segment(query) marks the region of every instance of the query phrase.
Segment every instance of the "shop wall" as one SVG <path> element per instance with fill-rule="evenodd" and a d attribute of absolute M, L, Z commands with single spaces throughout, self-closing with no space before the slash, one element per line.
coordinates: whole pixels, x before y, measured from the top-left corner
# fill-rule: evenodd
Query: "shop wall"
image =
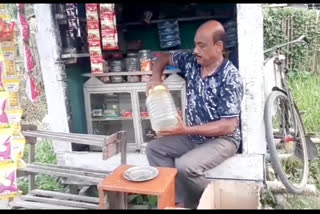
<path fill-rule="evenodd" d="M 85 108 L 84 100 L 83 87 L 84 82 L 88 80 L 88 78 L 81 75 L 85 73 L 90 73 L 90 67 L 89 60 L 85 58 L 80 58 L 78 64 L 74 64 L 66 66 L 66 70 L 68 86 L 67 91 L 70 103 L 69 102 L 69 107 L 71 111 L 71 115 L 70 132 L 79 133 L 87 133 L 86 119 Z"/>

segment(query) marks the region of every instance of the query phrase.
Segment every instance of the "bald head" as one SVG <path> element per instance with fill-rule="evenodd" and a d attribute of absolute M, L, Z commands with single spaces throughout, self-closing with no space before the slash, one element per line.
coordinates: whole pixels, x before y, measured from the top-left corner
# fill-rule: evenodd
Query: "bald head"
<path fill-rule="evenodd" d="M 220 22 L 213 20 L 211 20 L 204 23 L 198 28 L 197 33 L 203 33 L 207 35 L 210 35 L 213 40 L 213 43 L 215 43 L 219 41 L 222 41 L 224 45 L 226 38 L 226 33 L 223 26 Z"/>
<path fill-rule="evenodd" d="M 220 22 L 211 20 L 213 21 L 208 21 L 203 24 L 199 27 L 197 31 L 194 39 L 195 43 L 194 53 L 197 58 L 197 62 L 201 65 L 206 66 L 210 66 L 218 61 L 219 63 L 223 57 L 223 52 L 226 38 L 226 34 L 224 28 Z"/>

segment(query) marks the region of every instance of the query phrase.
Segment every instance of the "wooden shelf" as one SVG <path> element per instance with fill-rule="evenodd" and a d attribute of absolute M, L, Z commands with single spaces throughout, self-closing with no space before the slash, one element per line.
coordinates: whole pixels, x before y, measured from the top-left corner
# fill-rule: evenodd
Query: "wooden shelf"
<path fill-rule="evenodd" d="M 86 57 L 90 57 L 90 54 L 88 53 L 71 53 L 69 54 L 63 54 L 61 55 L 61 59 L 76 58 Z"/>
<path fill-rule="evenodd" d="M 152 71 L 146 72 L 139 71 L 135 72 L 129 72 L 123 71 L 125 72 L 110 72 L 101 74 L 97 74 L 93 75 L 94 74 L 88 73 L 82 74 L 82 76 L 89 77 L 96 77 L 113 76 L 120 76 L 137 75 L 151 75 L 152 73 Z M 163 74 L 171 74 L 180 72 L 180 70 L 176 69 L 178 70 L 164 70 Z"/>
<path fill-rule="evenodd" d="M 111 118 L 112 117 L 108 118 L 93 118 L 92 120 L 93 122 L 104 121 L 110 121 L 125 120 L 133 120 L 133 118 L 125 117 L 117 117 Z"/>
<path fill-rule="evenodd" d="M 164 19 L 158 20 L 154 20 L 150 21 L 150 24 L 154 24 L 165 21 L 172 21 L 176 20 L 181 22 L 186 21 L 193 21 L 211 19 L 228 19 L 231 17 L 227 16 L 219 16 L 215 15 L 217 16 L 202 16 L 192 17 L 178 18 Z M 148 23 L 138 22 L 129 22 L 125 23 L 119 23 L 120 26 L 130 26 L 141 25 L 145 25 Z"/>

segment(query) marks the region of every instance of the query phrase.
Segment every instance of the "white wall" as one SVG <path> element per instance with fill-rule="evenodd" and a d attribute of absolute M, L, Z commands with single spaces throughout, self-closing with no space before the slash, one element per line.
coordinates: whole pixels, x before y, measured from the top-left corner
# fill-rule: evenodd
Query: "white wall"
<path fill-rule="evenodd" d="M 55 26 L 52 11 L 52 4 L 33 4 L 37 22 L 38 31 L 36 35 L 37 46 L 39 54 L 41 70 L 43 77 L 44 84 L 48 108 L 48 116 L 47 121 L 49 124 L 49 130 L 57 132 L 69 132 L 68 117 L 66 105 L 66 86 L 63 80 L 64 74 L 64 65 L 57 63 L 57 59 L 60 58 L 60 48 L 57 42 L 56 32 L 57 28 Z M 60 142 L 54 142 L 55 152 L 71 151 L 71 143 Z"/>
<path fill-rule="evenodd" d="M 245 90 L 242 111 L 242 121 L 241 123 L 242 127 L 243 149 L 243 153 L 249 153 L 264 154 L 266 150 L 265 132 L 264 127 L 263 114 L 265 98 L 264 97 L 264 85 L 262 68 L 263 66 L 263 13 L 261 4 L 237 4 L 237 11 L 239 55 L 239 70 L 244 79 L 245 85 Z"/>

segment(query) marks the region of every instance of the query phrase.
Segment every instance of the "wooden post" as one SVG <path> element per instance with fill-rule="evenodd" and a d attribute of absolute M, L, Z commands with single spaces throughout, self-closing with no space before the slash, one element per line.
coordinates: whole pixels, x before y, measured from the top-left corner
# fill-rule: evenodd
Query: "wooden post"
<path fill-rule="evenodd" d="M 35 161 L 35 143 L 29 143 L 29 154 L 28 163 L 30 164 Z M 35 189 L 36 185 L 35 187 L 35 174 L 33 173 L 32 172 L 29 176 L 28 174 L 29 182 L 28 192 L 30 192 L 34 189 Z M 36 138 L 34 138 L 34 141 L 36 141 Z"/>
<path fill-rule="evenodd" d="M 29 149 L 28 164 L 30 164 L 35 161 L 35 145 L 37 142 L 37 138 L 35 137 L 25 137 L 26 139 L 26 144 L 30 145 L 29 146 Z M 36 174 L 32 173 L 28 175 L 29 183 L 28 188 L 28 192 L 30 192 L 34 189 L 36 188 L 35 181 L 35 175 Z M 29 124 L 22 124 L 21 126 L 21 130 L 24 131 L 32 131 L 37 130 L 37 127 L 35 125 Z"/>
<path fill-rule="evenodd" d="M 127 139 L 125 130 L 118 133 L 118 134 L 120 141 L 120 145 L 121 149 L 120 147 L 121 159 L 121 164 L 126 164 L 127 160 L 126 161 L 127 153 Z"/>

